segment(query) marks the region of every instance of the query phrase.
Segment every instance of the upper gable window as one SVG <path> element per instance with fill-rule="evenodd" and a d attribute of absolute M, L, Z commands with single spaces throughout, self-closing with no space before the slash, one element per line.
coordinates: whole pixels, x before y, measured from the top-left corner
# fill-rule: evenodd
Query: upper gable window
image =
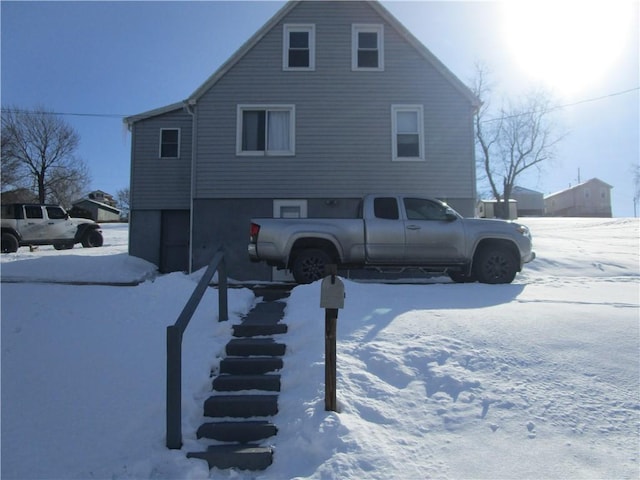
<path fill-rule="evenodd" d="M 383 25 L 355 24 L 352 27 L 352 70 L 357 70 L 380 71 L 384 70 L 384 46 L 383 38 L 384 36 Z"/>
<path fill-rule="evenodd" d="M 301 24 L 286 24 L 284 27 L 283 50 L 283 70 L 315 70 L 315 25 L 311 24 L 299 25 Z"/>
<path fill-rule="evenodd" d="M 295 107 L 291 105 L 238 105 L 236 151 L 237 155 L 278 155 L 283 156 L 295 154 Z"/>
<path fill-rule="evenodd" d="M 180 144 L 180 129 L 174 128 L 168 128 L 160 130 L 160 158 L 179 158 Z"/>
<path fill-rule="evenodd" d="M 424 160 L 424 147 L 423 110 L 422 105 L 392 105 L 392 142 L 393 160 L 400 161 L 409 161 Z"/>

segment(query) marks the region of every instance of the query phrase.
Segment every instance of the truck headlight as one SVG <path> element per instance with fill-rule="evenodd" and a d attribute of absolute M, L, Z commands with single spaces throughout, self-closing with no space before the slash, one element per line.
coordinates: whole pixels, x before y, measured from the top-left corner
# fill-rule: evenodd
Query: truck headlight
<path fill-rule="evenodd" d="M 528 227 L 527 227 L 523 225 L 517 225 L 516 230 L 521 234 L 526 237 L 530 237 L 531 236 Z"/>

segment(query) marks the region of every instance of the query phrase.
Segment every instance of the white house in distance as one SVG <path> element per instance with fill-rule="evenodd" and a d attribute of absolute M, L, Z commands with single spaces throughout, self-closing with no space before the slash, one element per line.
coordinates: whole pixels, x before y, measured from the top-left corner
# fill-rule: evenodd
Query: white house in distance
<path fill-rule="evenodd" d="M 546 196 L 544 200 L 545 202 L 546 215 L 550 216 L 571 217 L 612 217 L 611 196 L 611 192 L 612 186 L 596 178 L 587 181 L 553 194 Z"/>

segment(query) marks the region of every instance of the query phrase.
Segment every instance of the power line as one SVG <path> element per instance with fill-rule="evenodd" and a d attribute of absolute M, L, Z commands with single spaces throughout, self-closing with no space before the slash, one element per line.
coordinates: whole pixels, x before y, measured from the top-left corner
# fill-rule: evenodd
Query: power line
<path fill-rule="evenodd" d="M 484 123 L 498 121 L 515 118 L 533 113 L 545 113 L 575 106 L 583 104 L 590 103 L 634 92 L 640 90 L 640 87 L 635 87 L 633 88 L 601 96 L 578 101 L 571 103 L 554 106 L 549 108 L 537 111 L 531 111 L 519 113 L 517 114 L 492 118 L 482 120 L 481 123 Z"/>
<path fill-rule="evenodd" d="M 117 118 L 121 119 L 127 117 L 128 115 L 115 114 L 99 113 L 90 113 L 58 112 L 48 111 L 28 110 L 16 108 L 4 108 L 4 106 L 1 110 L 3 113 L 8 112 L 12 112 L 29 115 L 48 115 L 67 116 L 86 117 L 109 118 Z"/>
<path fill-rule="evenodd" d="M 640 86 L 625 90 L 601 96 L 578 101 L 571 103 L 554 106 L 544 110 L 525 112 L 513 115 L 487 119 L 482 120 L 483 123 L 508 119 L 513 118 L 531 113 L 540 113 L 549 112 L 562 109 L 603 100 L 610 98 L 627 94 L 640 90 Z M 31 115 L 41 114 L 48 115 L 103 118 L 115 118 L 122 119 L 131 115 L 99 113 L 65 112 L 40 111 L 6 108 L 2 107 L 1 112 L 13 112 Z"/>

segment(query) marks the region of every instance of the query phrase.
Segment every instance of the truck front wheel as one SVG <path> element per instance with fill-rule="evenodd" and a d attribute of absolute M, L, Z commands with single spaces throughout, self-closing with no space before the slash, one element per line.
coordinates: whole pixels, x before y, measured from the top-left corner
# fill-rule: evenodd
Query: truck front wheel
<path fill-rule="evenodd" d="M 504 284 L 511 283 L 515 277 L 518 269 L 518 264 L 517 259 L 511 250 L 497 247 L 487 247 L 479 251 L 474 262 L 474 272 L 480 282 L 488 284 Z"/>
<path fill-rule="evenodd" d="M 17 251 L 19 247 L 19 243 L 17 238 L 13 234 L 9 233 L 2 233 L 1 238 L 1 249 L 2 253 L 13 253 Z"/>
<path fill-rule="evenodd" d="M 293 262 L 292 271 L 295 281 L 300 284 L 306 284 L 311 283 L 325 276 L 325 266 L 332 262 L 330 256 L 322 250 L 316 249 L 310 249 L 302 251 L 296 255 Z"/>
<path fill-rule="evenodd" d="M 103 239 L 102 235 L 99 231 L 95 230 L 88 230 L 82 238 L 81 242 L 83 247 L 88 248 L 99 247 L 103 245 Z"/>

